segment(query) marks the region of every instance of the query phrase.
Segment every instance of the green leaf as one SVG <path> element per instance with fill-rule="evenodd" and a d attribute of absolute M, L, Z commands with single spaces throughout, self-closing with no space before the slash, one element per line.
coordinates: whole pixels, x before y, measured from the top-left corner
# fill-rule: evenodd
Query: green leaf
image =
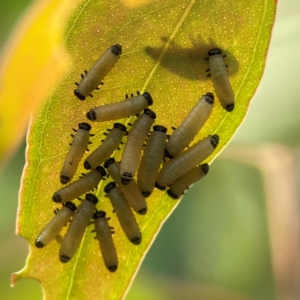
<path fill-rule="evenodd" d="M 28 140 L 27 165 L 23 176 L 18 219 L 18 233 L 30 241 L 30 252 L 26 267 L 20 272 L 14 275 L 13 282 L 20 278 L 33 277 L 42 282 L 46 298 L 59 299 L 120 299 L 126 291 L 144 256 L 163 223 L 178 203 L 170 198 L 163 192 L 156 190 L 148 200 L 148 213 L 144 216 L 135 215 L 142 231 L 143 239 L 141 245 L 135 246 L 127 240 L 118 223 L 108 200 L 104 197 L 103 188 L 104 184 L 100 185 L 96 193 L 100 200 L 98 207 L 107 211 L 116 232 L 114 239 L 119 257 L 119 268 L 113 275 L 107 271 L 100 256 L 99 245 L 90 232 L 91 228 L 87 230 L 82 243 L 75 256 L 68 264 L 62 264 L 58 258 L 59 244 L 55 241 L 43 249 L 36 249 L 34 243 L 36 236 L 48 221 L 52 218 L 54 205 L 51 199 L 54 192 L 61 187 L 59 180 L 59 173 L 65 156 L 69 148 L 71 129 L 77 127 L 78 122 L 86 121 L 85 114 L 89 109 L 98 105 L 123 100 L 126 93 L 131 93 L 137 90 L 150 92 L 154 100 L 152 108 L 157 114 L 156 124 L 162 124 L 170 128 L 179 124 L 201 95 L 214 89 L 211 80 L 207 78 L 205 71 L 209 64 L 204 60 L 207 50 L 215 46 L 222 48 L 227 55 L 226 61 L 229 66 L 228 71 L 236 98 L 236 108 L 231 114 L 222 109 L 218 101 L 209 120 L 195 140 L 201 139 L 209 134 L 217 133 L 220 137 L 220 142 L 215 152 L 207 161 L 211 162 L 230 140 L 245 116 L 250 101 L 261 79 L 274 20 L 276 5 L 275 0 L 259 0 L 251 2 L 245 0 L 233 1 L 166 1 L 162 4 L 157 1 L 150 1 L 145 4 L 136 5 L 118 1 L 101 1 L 89 0 L 81 3 L 70 18 L 64 31 L 63 43 L 71 63 L 68 71 L 52 91 L 40 111 L 36 113 L 31 124 Z M 93 93 L 94 97 L 82 102 L 73 96 L 74 82 L 80 80 L 80 73 L 89 68 L 104 50 L 117 42 L 123 45 L 123 53 L 117 65 L 105 79 L 102 89 Z M 92 123 L 94 136 L 90 150 L 94 149 L 103 137 L 103 132 L 112 126 L 113 122 Z M 78 175 L 84 171 L 82 165 L 78 170 Z M 119 159 L 122 151 L 118 151 L 115 156 Z"/>

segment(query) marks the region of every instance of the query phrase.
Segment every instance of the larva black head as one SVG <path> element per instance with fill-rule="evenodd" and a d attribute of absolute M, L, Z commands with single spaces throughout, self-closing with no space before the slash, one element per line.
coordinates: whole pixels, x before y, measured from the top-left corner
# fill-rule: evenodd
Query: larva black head
<path fill-rule="evenodd" d="M 40 239 L 38 237 L 35 242 L 35 246 L 38 248 L 43 248 L 44 246 L 45 245 L 41 242 L 43 241 L 38 240 Z"/>
<path fill-rule="evenodd" d="M 167 132 L 167 128 L 164 126 L 160 125 L 156 125 L 154 126 L 153 127 L 153 131 L 157 131 L 165 133 Z"/>
<path fill-rule="evenodd" d="M 84 163 L 84 167 L 86 170 L 90 170 L 91 168 L 91 166 L 89 162 L 85 160 Z"/>
<path fill-rule="evenodd" d="M 104 166 L 106 168 L 108 168 L 111 164 L 115 163 L 115 159 L 112 157 L 110 158 L 109 159 L 105 161 Z"/>
<path fill-rule="evenodd" d="M 106 172 L 104 168 L 101 166 L 97 166 L 96 169 L 102 176 L 106 176 Z"/>
<path fill-rule="evenodd" d="M 70 177 L 64 175 L 60 175 L 60 181 L 62 184 L 66 184 L 70 181 Z"/>
<path fill-rule="evenodd" d="M 234 103 L 232 103 L 227 105 L 226 104 L 225 110 L 229 112 L 233 111 L 235 106 Z"/>
<path fill-rule="evenodd" d="M 121 54 L 122 52 L 122 46 L 120 44 L 116 44 L 110 47 L 111 51 L 111 52 L 117 56 Z"/>
<path fill-rule="evenodd" d="M 147 212 L 147 207 L 145 207 L 141 209 L 137 212 L 141 215 L 145 215 Z"/>
<path fill-rule="evenodd" d="M 211 136 L 211 144 L 215 149 L 218 145 L 219 141 L 219 136 L 218 135 L 215 135 Z"/>
<path fill-rule="evenodd" d="M 135 237 L 131 239 L 131 242 L 136 245 L 139 245 L 140 244 L 142 239 L 140 238 L 142 237 Z"/>
<path fill-rule="evenodd" d="M 144 97 L 147 101 L 149 106 L 153 104 L 153 100 L 150 94 L 151 93 L 145 92 L 143 94 Z"/>
<path fill-rule="evenodd" d="M 147 198 L 148 197 L 151 195 L 151 192 L 147 191 L 142 191 L 141 194 L 145 197 Z"/>
<path fill-rule="evenodd" d="M 116 183 L 115 182 L 111 182 L 107 184 L 104 189 L 104 192 L 108 194 L 109 192 L 115 188 L 116 188 Z"/>
<path fill-rule="evenodd" d="M 86 131 L 90 131 L 91 127 L 91 125 L 87 123 L 83 122 L 78 124 L 79 129 L 86 130 Z"/>
<path fill-rule="evenodd" d="M 64 255 L 60 255 L 59 257 L 61 262 L 64 263 L 65 263 L 69 262 L 71 258 L 68 256 Z"/>
<path fill-rule="evenodd" d="M 160 185 L 156 182 L 155 183 L 155 187 L 159 189 L 160 190 L 164 190 L 167 188 Z"/>
<path fill-rule="evenodd" d="M 64 206 L 68 208 L 70 210 L 74 212 L 74 210 L 75 212 L 77 208 L 75 204 L 69 201 L 67 202 L 66 202 Z"/>
<path fill-rule="evenodd" d="M 206 102 L 210 104 L 213 104 L 214 102 L 214 97 L 213 93 L 209 92 L 207 94 L 206 92 L 205 98 Z"/>
<path fill-rule="evenodd" d="M 117 270 L 118 266 L 116 265 L 110 265 L 112 266 L 106 265 L 107 269 L 111 272 L 115 272 Z"/>
<path fill-rule="evenodd" d="M 166 148 L 165 151 L 165 157 L 167 157 L 171 159 L 175 157 L 174 156 L 170 154 L 167 150 Z"/>
<path fill-rule="evenodd" d="M 114 123 L 113 127 L 117 129 L 119 129 L 124 132 L 126 132 L 126 126 L 124 124 L 118 123 Z"/>
<path fill-rule="evenodd" d="M 88 193 L 87 195 L 86 193 L 85 200 L 91 202 L 92 204 L 96 204 L 98 203 L 98 199 L 94 194 Z"/>
<path fill-rule="evenodd" d="M 209 172 L 209 165 L 207 164 L 203 164 L 201 170 L 202 168 L 203 173 L 206 174 Z"/>
<path fill-rule="evenodd" d="M 132 181 L 133 177 L 133 174 L 128 172 L 124 172 L 121 176 L 121 181 L 123 185 L 127 185 L 128 184 Z"/>
<path fill-rule="evenodd" d="M 147 108 L 144 110 L 144 114 L 148 115 L 148 116 L 154 120 L 156 119 L 156 114 L 151 110 Z"/>
<path fill-rule="evenodd" d="M 60 194 L 57 192 L 55 192 L 52 197 L 52 199 L 54 202 L 61 203 L 62 201 Z"/>
<path fill-rule="evenodd" d="M 106 212 L 104 211 L 99 210 L 101 211 L 96 211 L 93 216 L 93 219 L 105 218 L 106 216 Z"/>
<path fill-rule="evenodd" d="M 218 55 L 222 54 L 222 50 L 219 48 L 213 48 L 208 51 L 208 56 L 211 56 Z"/>
<path fill-rule="evenodd" d="M 86 97 L 79 93 L 78 89 L 75 89 L 74 91 L 74 95 L 80 100 L 84 101 Z"/>
<path fill-rule="evenodd" d="M 89 120 L 94 121 L 96 120 L 96 114 L 94 110 L 92 108 L 90 111 L 86 113 L 86 116 Z"/>
<path fill-rule="evenodd" d="M 176 199 L 180 198 L 178 197 L 180 196 L 174 193 L 173 192 L 170 188 L 168 191 L 167 189 L 167 194 L 172 198 L 176 200 Z"/>

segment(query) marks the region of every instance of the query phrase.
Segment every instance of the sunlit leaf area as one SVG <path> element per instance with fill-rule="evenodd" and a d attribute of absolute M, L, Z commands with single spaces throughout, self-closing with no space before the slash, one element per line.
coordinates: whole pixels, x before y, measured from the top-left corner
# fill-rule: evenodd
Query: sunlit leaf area
<path fill-rule="evenodd" d="M 125 299 L 277 299 L 298 298 L 294 283 L 299 279 L 299 266 L 296 253 L 298 249 L 297 238 L 297 191 L 296 186 L 299 162 L 297 158 L 297 137 L 298 121 L 296 113 L 298 107 L 297 74 L 292 73 L 299 69 L 300 59 L 287 54 L 300 46 L 298 35 L 300 5 L 295 0 L 288 3 L 278 3 L 277 15 L 267 59 L 266 69 L 263 78 L 253 99 L 245 121 L 227 148 L 214 161 L 208 176 L 189 190 L 176 209 L 164 224 L 143 262 Z M 15 223 L 19 185 L 24 162 L 25 143 L 23 143 L 15 154 L 4 166 L 1 171 L 0 190 L 2 197 L 1 222 L 1 290 L 6 299 L 42 299 L 42 291 L 39 283 L 31 279 L 20 279 L 13 288 L 9 287 L 11 274 L 23 268 L 28 252 L 28 242 L 15 234 Z M 20 6 L 11 1 L 11 7 L 4 8 L 5 15 L 16 14 L 15 19 L 7 20 L 6 32 L 1 28 L 2 50 L 5 41 L 21 14 Z M 282 174 L 289 174 L 284 181 L 277 180 Z M 171 76 L 180 75 L 174 67 Z M 39 214 L 31 217 L 38 220 Z M 58 277 L 49 271 L 49 276 Z M 136 67 L 138 73 L 141 64 Z M 282 231 L 276 230 L 279 225 Z"/>

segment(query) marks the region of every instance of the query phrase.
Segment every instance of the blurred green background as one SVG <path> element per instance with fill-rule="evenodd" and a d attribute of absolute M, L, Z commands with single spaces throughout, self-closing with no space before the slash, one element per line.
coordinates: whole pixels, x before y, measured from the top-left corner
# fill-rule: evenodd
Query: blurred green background
<path fill-rule="evenodd" d="M 248 149 L 270 143 L 281 144 L 293 153 L 297 153 L 300 141 L 300 96 L 299 81 L 300 59 L 300 0 L 285 0 L 278 3 L 277 15 L 265 72 L 263 78 L 251 105 L 246 119 L 228 148 L 215 160 L 207 177 L 190 189 L 176 210 L 166 222 L 146 257 L 126 298 L 128 300 L 141 299 L 145 300 L 192 299 L 228 299 L 289 300 L 300 299 L 300 294 L 287 298 L 277 297 L 272 268 L 267 215 L 266 194 L 262 173 L 255 167 L 225 158 L 236 148 L 242 146 Z M 10 277 L 13 272 L 21 269 L 24 265 L 28 250 L 27 241 L 15 235 L 15 221 L 18 202 L 18 190 L 24 163 L 25 141 L 2 170 L 0 176 L 0 242 L 0 284 L 1 298 L 7 300 L 24 299 L 42 299 L 42 292 L 39 283 L 33 280 L 20 280 L 14 288 L 10 288 Z M 3 51 L 5 42 L 24 11 L 32 1 L 26 0 L 0 1 L 0 50 Z M 294 180 L 299 181 L 299 158 L 294 165 L 296 169 Z M 299 199 L 299 189 L 297 195 Z"/>

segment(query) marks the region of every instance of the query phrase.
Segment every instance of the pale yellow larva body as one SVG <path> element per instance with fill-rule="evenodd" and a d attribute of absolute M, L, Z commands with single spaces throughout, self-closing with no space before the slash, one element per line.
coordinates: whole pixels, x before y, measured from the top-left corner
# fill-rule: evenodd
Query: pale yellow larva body
<path fill-rule="evenodd" d="M 196 104 L 188 114 L 182 122 L 174 131 L 171 135 L 166 146 L 166 156 L 172 158 L 177 155 L 184 150 L 185 147 L 189 145 L 189 144 L 207 121 L 212 111 L 214 104 L 214 97 L 212 93 L 207 93 L 206 95 L 202 96 Z"/>
<path fill-rule="evenodd" d="M 156 117 L 156 115 L 153 111 L 149 109 L 145 109 L 143 114 L 140 115 L 134 123 L 130 131 L 129 132 L 127 141 L 124 146 L 120 168 L 120 172 L 123 184 L 128 184 L 133 178 L 137 170 L 140 160 L 141 152 L 145 141 L 149 133 L 151 127 Z"/>
<path fill-rule="evenodd" d="M 218 145 L 219 139 L 218 135 L 212 135 L 214 136 L 209 136 L 198 142 L 171 160 L 168 161 L 163 167 L 160 172 L 155 186 L 160 189 L 163 190 L 171 184 L 178 178 L 182 176 L 204 160 L 210 155 L 212 154 L 214 150 Z"/>
<path fill-rule="evenodd" d="M 156 181 L 159 169 L 164 157 L 166 144 L 166 137 L 167 128 L 161 125 L 153 126 L 153 130 L 150 136 L 147 141 L 138 170 L 137 177 L 137 183 L 140 190 L 143 196 L 148 197 L 150 196 L 154 188 L 155 182 Z"/>
<path fill-rule="evenodd" d="M 133 244 L 138 245 L 141 243 L 142 238 L 140 230 L 136 220 L 131 209 L 128 204 L 120 190 L 116 186 L 115 182 L 110 182 L 112 183 L 107 184 L 104 190 L 107 194 L 115 211 L 118 218 L 120 224 L 124 232 L 127 237 Z"/>
<path fill-rule="evenodd" d="M 79 127 L 74 136 L 73 135 L 73 140 L 71 146 L 67 155 L 64 162 L 62 169 L 60 173 L 60 180 L 62 184 L 68 183 L 73 177 L 77 169 L 78 165 L 86 150 L 89 143 L 90 133 L 91 126 L 87 123 L 79 123 L 78 125 Z"/>
<path fill-rule="evenodd" d="M 123 126 L 125 125 L 119 123 L 115 123 L 113 128 L 107 136 L 106 138 L 101 145 L 92 152 L 86 159 L 84 163 L 85 170 L 86 169 L 94 169 L 108 159 L 111 155 L 117 148 L 121 142 L 124 135 L 126 131 L 126 126 Z"/>
<path fill-rule="evenodd" d="M 80 204 L 75 213 L 70 224 L 66 234 L 62 241 L 61 246 L 59 252 L 59 257 L 61 262 L 65 263 L 69 261 L 73 257 L 77 250 L 80 244 L 86 229 L 89 224 L 95 210 L 98 200 L 96 196 L 92 194 L 87 194 L 84 201 Z"/>
<path fill-rule="evenodd" d="M 65 202 L 73 200 L 95 188 L 98 184 L 103 178 L 106 174 L 106 172 L 104 168 L 100 166 L 99 165 L 96 169 L 91 171 L 84 176 L 77 180 L 62 188 L 55 192 L 52 198 L 54 202 L 61 203 L 65 203 Z"/>
<path fill-rule="evenodd" d="M 117 270 L 118 266 L 118 261 L 116 249 L 112 238 L 112 229 L 109 225 L 108 223 L 108 219 L 106 217 L 106 213 L 103 211 L 98 211 L 93 214 L 94 223 L 95 227 L 96 237 L 99 243 L 100 249 L 104 263 L 107 268 L 110 272 L 114 272 Z"/>
<path fill-rule="evenodd" d="M 208 51 L 209 61 L 209 68 L 215 91 L 223 108 L 227 111 L 230 112 L 234 110 L 234 101 L 235 103 L 234 95 L 229 78 L 221 49 L 217 48 L 214 48 Z"/>
<path fill-rule="evenodd" d="M 147 91 L 142 95 L 133 96 L 122 101 L 99 106 L 94 108 L 87 112 L 86 116 L 90 121 L 100 122 L 114 120 L 123 118 L 138 114 L 144 109 L 153 104 L 153 100 L 151 96 Z"/>
<path fill-rule="evenodd" d="M 134 179 L 127 185 L 123 185 L 121 181 L 120 170 L 120 166 L 119 162 L 115 162 L 115 158 L 110 158 L 105 162 L 104 167 L 107 168 L 108 173 L 116 184 L 117 184 L 129 205 L 134 211 L 142 215 L 147 213 L 147 204 L 136 183 Z"/>
<path fill-rule="evenodd" d="M 41 248 L 49 244 L 52 240 L 56 238 L 56 237 L 64 226 L 68 223 L 73 215 L 75 210 L 76 210 L 76 206 L 75 204 L 71 202 L 67 202 L 55 215 L 49 222 L 41 232 L 38 236 L 35 242 L 35 245 L 37 248 Z"/>
<path fill-rule="evenodd" d="M 209 169 L 209 165 L 207 164 L 203 164 L 199 166 L 192 169 L 188 172 L 173 182 L 173 183 L 167 191 L 168 195 L 174 199 L 178 199 L 190 185 L 200 180 L 208 173 Z"/>
<path fill-rule="evenodd" d="M 80 100 L 84 100 L 88 96 L 97 88 L 104 78 L 112 69 L 119 59 L 122 52 L 122 45 L 116 44 L 107 49 L 100 57 L 92 67 L 82 78 L 79 84 L 75 83 L 79 86 L 74 91 L 75 96 Z"/>

